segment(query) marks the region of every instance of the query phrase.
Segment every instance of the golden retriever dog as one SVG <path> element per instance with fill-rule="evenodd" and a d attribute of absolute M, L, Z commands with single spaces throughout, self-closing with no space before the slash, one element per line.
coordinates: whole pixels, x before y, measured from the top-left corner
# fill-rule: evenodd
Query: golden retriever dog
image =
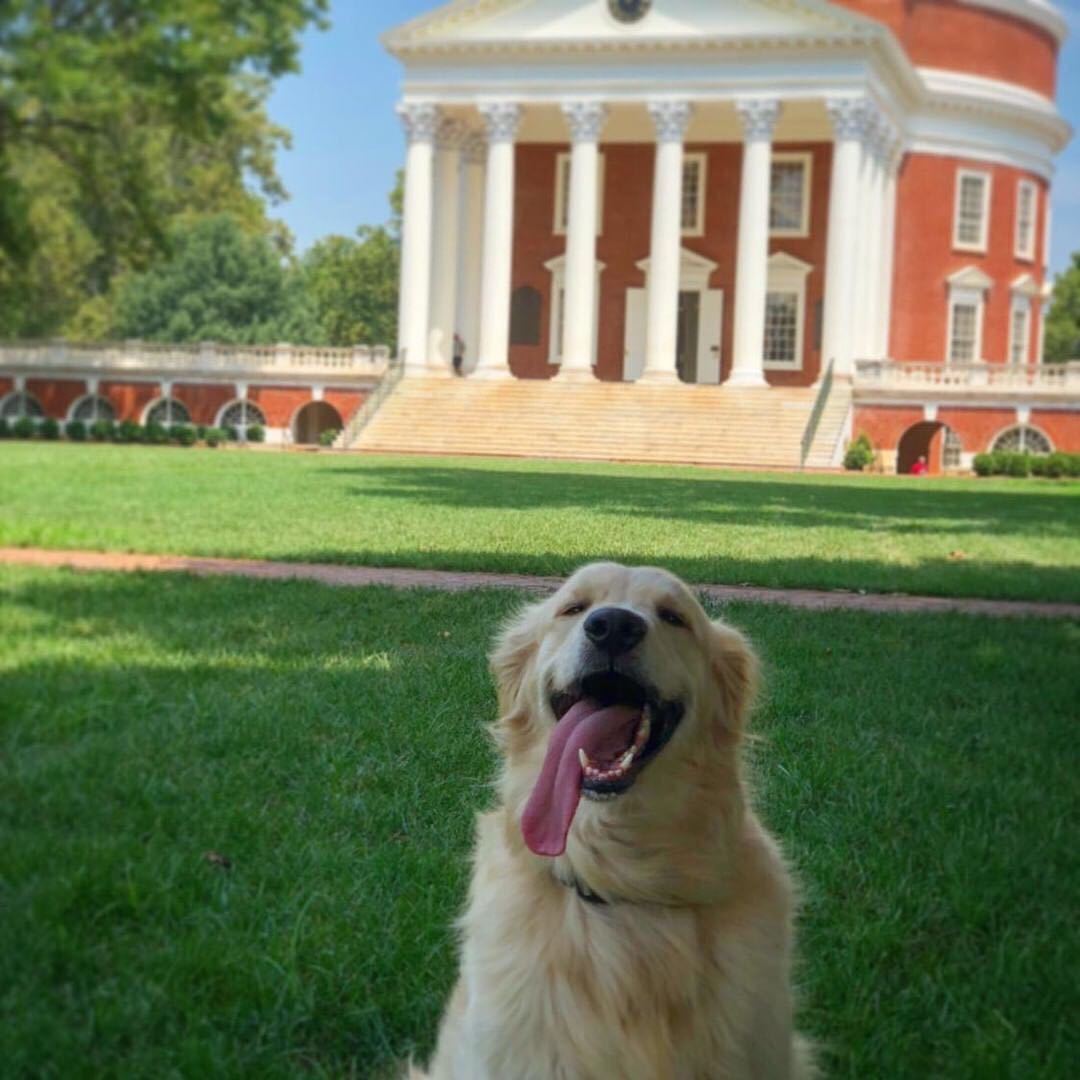
<path fill-rule="evenodd" d="M 492 656 L 501 712 L 493 730 L 503 758 L 496 808 L 479 816 L 470 896 L 463 918 L 460 977 L 446 1012 L 428 1075 L 432 1080 L 784 1080 L 813 1074 L 808 1049 L 793 1030 L 791 981 L 794 891 L 780 851 L 751 809 L 738 752 L 756 681 L 756 658 L 742 635 L 722 622 L 711 622 L 689 588 L 664 570 L 599 563 L 579 569 L 552 597 L 527 608 L 504 628 Z"/>

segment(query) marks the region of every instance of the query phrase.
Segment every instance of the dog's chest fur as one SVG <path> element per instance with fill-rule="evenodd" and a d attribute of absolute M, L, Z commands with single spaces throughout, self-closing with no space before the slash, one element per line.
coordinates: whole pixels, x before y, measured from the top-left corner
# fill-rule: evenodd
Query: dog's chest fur
<path fill-rule="evenodd" d="M 454 1008 L 460 1011 L 456 1047 L 441 1047 L 455 1063 L 448 1076 L 505 1080 L 538 1076 L 576 1080 L 616 1076 L 631 1080 L 698 1080 L 755 1075 L 782 1075 L 784 1069 L 759 1071 L 742 1049 L 754 1042 L 747 1029 L 755 1025 L 754 1003 L 770 996 L 751 986 L 732 988 L 734 973 L 755 968 L 746 963 L 745 949 L 757 935 L 741 936 L 737 944 L 723 940 L 715 919 L 697 909 L 630 904 L 593 905 L 506 850 L 493 820 L 483 821 L 471 904 L 463 920 L 462 978 Z M 762 953 L 777 955 L 776 942 L 759 941 Z"/>

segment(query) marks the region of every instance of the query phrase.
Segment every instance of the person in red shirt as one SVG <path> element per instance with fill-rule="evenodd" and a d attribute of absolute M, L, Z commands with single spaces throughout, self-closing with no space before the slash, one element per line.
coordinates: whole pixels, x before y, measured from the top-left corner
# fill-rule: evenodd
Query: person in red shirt
<path fill-rule="evenodd" d="M 928 465 L 925 455 L 921 455 L 911 467 L 910 474 L 920 476 L 928 473 Z"/>

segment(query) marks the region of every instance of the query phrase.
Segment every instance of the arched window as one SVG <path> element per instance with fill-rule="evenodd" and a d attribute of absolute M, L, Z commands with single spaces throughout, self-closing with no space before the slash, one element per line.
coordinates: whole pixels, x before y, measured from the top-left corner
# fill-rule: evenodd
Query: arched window
<path fill-rule="evenodd" d="M 145 421 L 148 425 L 152 423 L 164 426 L 170 426 L 176 424 L 189 424 L 191 419 L 189 411 L 185 405 L 174 398 L 169 397 L 159 399 L 150 405 L 145 414 Z"/>
<path fill-rule="evenodd" d="M 115 409 L 107 399 L 97 395 L 86 395 L 75 402 L 69 413 L 69 420 L 87 423 L 93 423 L 99 421 L 112 421 L 116 419 Z"/>
<path fill-rule="evenodd" d="M 542 300 L 539 291 L 530 286 L 521 286 L 513 291 L 511 302 L 510 329 L 510 345 L 539 345 L 541 332 L 541 314 Z"/>
<path fill-rule="evenodd" d="M 1007 451 L 1034 454 L 1048 454 L 1052 452 L 1052 447 L 1050 441 L 1042 432 L 1035 428 L 1027 425 L 1019 425 L 1005 431 L 997 437 L 992 447 L 992 451 Z"/>
<path fill-rule="evenodd" d="M 266 420 L 262 411 L 255 405 L 245 400 L 239 400 L 228 405 L 224 408 L 219 416 L 218 426 L 225 427 L 235 427 L 242 433 L 250 426 L 255 425 L 266 426 Z"/>
<path fill-rule="evenodd" d="M 9 394 L 0 401 L 0 418 L 14 420 L 24 417 L 43 418 L 45 414 L 40 402 L 32 395 L 21 391 L 17 391 Z"/>

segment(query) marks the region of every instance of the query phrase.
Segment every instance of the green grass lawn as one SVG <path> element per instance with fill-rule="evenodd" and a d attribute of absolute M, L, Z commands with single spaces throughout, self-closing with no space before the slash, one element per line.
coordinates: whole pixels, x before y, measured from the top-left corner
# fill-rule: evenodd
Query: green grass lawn
<path fill-rule="evenodd" d="M 310 584 L 0 570 L 0 1071 L 9 1076 L 377 1076 L 410 1051 L 427 1053 L 455 969 L 450 924 L 462 900 L 473 812 L 485 803 L 493 763 L 480 726 L 493 714 L 484 656 L 494 623 L 519 601 L 513 594 L 333 590 Z M 1071 1077 L 1078 1059 L 1076 894 L 1078 625 L 1062 621 L 991 621 L 959 616 L 892 616 L 731 606 L 727 616 L 751 635 L 766 658 L 769 693 L 758 714 L 754 763 L 764 816 L 791 854 L 806 887 L 802 940 L 803 1026 L 828 1045 L 831 1077 Z M 254 469 L 248 458 L 231 455 L 213 469 Z M 206 859 L 209 851 L 228 858 L 230 870 Z"/>
<path fill-rule="evenodd" d="M 1080 600 L 1080 483 L 1064 482 L 743 473 L 690 468 L 512 461 L 192 450 L 143 447 L 0 443 L 0 544 L 28 545 L 559 574 L 595 557 L 663 564 L 690 580 L 1012 598 Z"/>

